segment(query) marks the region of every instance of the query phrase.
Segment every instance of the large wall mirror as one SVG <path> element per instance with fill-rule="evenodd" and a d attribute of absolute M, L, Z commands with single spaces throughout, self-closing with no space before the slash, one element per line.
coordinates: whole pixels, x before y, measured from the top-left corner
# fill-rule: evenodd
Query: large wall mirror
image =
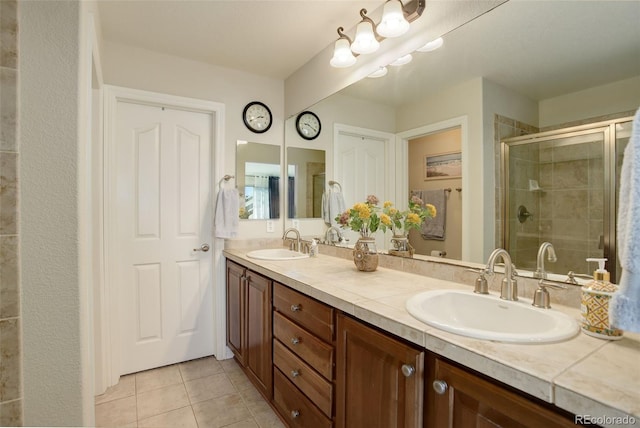
<path fill-rule="evenodd" d="M 444 47 L 432 52 L 415 52 L 411 63 L 400 67 L 390 67 L 386 76 L 381 78 L 366 78 L 311 107 L 323 120 L 323 138 L 317 140 L 316 146 L 327 151 L 327 180 L 335 179 L 340 140 L 334 138 L 336 127 L 350 127 L 364 134 L 375 132 L 388 133 L 396 137 L 383 148 L 387 162 L 379 174 L 385 178 L 382 199 L 389 199 L 401 207 L 414 188 L 451 190 L 445 193 L 447 209 L 460 215 L 459 226 L 451 222 L 447 212 L 447 236 L 460 241 L 460 250 L 448 251 L 447 257 L 484 264 L 492 249 L 502 245 L 500 141 L 512 137 L 626 115 L 640 105 L 640 3 L 619 1 L 563 2 L 509 1 L 444 36 Z M 428 154 L 411 155 L 412 141 L 450 129 L 460 128 L 459 147 L 441 147 L 429 156 L 435 162 L 440 154 L 459 153 L 462 166 L 459 181 L 435 180 L 422 176 Z M 442 241 L 421 242 L 420 252 L 427 255 L 444 247 Z M 363 193 L 345 201 L 347 206 L 366 197 Z M 286 142 L 292 138 L 293 127 L 286 127 Z"/>
<path fill-rule="evenodd" d="M 281 179 L 280 146 L 238 140 L 236 148 L 236 182 L 240 195 L 240 210 L 239 215 L 241 219 L 254 220 L 280 219 L 280 195 L 282 187 Z"/>
<path fill-rule="evenodd" d="M 325 189 L 326 177 L 326 169 L 325 150 L 320 150 L 292 147 L 288 147 L 286 153 L 287 175 L 287 218 L 322 218 L 322 195 Z"/>

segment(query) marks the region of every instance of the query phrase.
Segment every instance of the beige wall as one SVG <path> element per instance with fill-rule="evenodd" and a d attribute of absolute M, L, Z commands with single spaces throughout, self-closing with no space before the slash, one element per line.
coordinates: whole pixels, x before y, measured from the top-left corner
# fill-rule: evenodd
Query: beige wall
<path fill-rule="evenodd" d="M 539 127 L 544 128 L 559 124 L 574 122 L 586 119 L 600 117 L 620 112 L 637 110 L 640 105 L 640 75 L 632 78 L 611 83 L 564 95 L 540 101 L 539 106 Z"/>
<path fill-rule="evenodd" d="M 446 193 L 446 218 L 445 241 L 424 240 L 420 235 L 419 230 L 411 231 L 410 242 L 418 254 L 430 255 L 430 251 L 446 251 L 446 258 L 461 259 L 462 255 L 462 194 L 454 189 L 462 187 L 462 179 L 458 178 L 430 180 L 425 180 L 425 170 L 424 166 L 425 156 L 461 151 L 461 128 L 456 128 L 420 137 L 409 141 L 409 190 L 432 190 L 448 188 L 452 191 Z"/>

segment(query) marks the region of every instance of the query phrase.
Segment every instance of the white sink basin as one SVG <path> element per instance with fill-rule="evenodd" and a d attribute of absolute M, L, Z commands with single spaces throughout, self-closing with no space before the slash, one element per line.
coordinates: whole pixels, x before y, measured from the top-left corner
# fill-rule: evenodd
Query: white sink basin
<path fill-rule="evenodd" d="M 427 324 L 443 330 L 465 336 L 481 339 L 515 343 L 543 343 L 556 342 L 568 339 L 577 334 L 579 330 L 577 322 L 566 314 L 550 309 L 541 309 L 531 306 L 530 302 L 522 301 L 517 302 L 501 300 L 497 295 L 481 295 L 470 292 L 451 290 L 436 290 L 420 293 L 410 298 L 406 303 L 406 309 L 415 318 Z"/>
<path fill-rule="evenodd" d="M 291 260 L 308 258 L 310 254 L 306 254 L 298 252 L 283 248 L 274 248 L 272 249 L 264 249 L 251 251 L 247 253 L 247 257 L 256 259 L 265 260 Z"/>

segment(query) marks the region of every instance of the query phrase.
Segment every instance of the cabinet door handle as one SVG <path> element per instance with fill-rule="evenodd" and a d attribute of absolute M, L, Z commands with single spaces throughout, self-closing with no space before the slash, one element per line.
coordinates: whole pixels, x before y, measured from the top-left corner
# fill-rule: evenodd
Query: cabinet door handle
<path fill-rule="evenodd" d="M 441 380 L 434 380 L 433 384 L 432 385 L 434 390 L 437 394 L 442 395 L 447 391 L 448 387 L 448 385 L 445 381 Z"/>
<path fill-rule="evenodd" d="M 415 367 L 411 365 L 407 364 L 403 364 L 401 368 L 402 372 L 405 377 L 409 377 L 413 375 L 415 372 Z"/>
<path fill-rule="evenodd" d="M 300 374 L 298 370 L 292 370 L 291 372 L 291 376 L 294 378 L 298 377 Z"/>
<path fill-rule="evenodd" d="M 298 304 L 293 304 L 295 305 L 291 305 L 291 311 L 296 312 L 300 311 L 301 310 L 301 306 Z"/>
<path fill-rule="evenodd" d="M 300 343 L 300 339 L 295 337 L 293 337 L 292 339 L 291 337 L 291 343 L 294 345 L 298 345 L 296 344 Z"/>
<path fill-rule="evenodd" d="M 292 410 L 291 413 L 291 417 L 294 418 L 294 419 L 299 417 L 300 416 L 300 412 L 297 410 Z"/>

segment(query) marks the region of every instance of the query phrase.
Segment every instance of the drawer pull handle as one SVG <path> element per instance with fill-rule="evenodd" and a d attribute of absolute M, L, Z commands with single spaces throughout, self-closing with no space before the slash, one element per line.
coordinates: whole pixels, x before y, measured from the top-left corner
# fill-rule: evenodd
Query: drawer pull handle
<path fill-rule="evenodd" d="M 447 383 L 445 381 L 441 380 L 435 380 L 433 383 L 433 388 L 436 393 L 440 395 L 442 395 L 447 391 L 448 387 Z"/>
<path fill-rule="evenodd" d="M 291 372 L 291 376 L 294 378 L 298 377 L 299 375 L 300 377 L 300 374 L 298 370 L 292 370 Z"/>
<path fill-rule="evenodd" d="M 300 339 L 295 337 L 293 337 L 292 339 L 291 337 L 291 343 L 294 345 L 298 345 L 296 344 L 300 343 Z"/>
<path fill-rule="evenodd" d="M 403 364 L 401 368 L 402 372 L 405 377 L 409 377 L 413 375 L 415 372 L 415 368 L 411 365 L 407 364 Z"/>
<path fill-rule="evenodd" d="M 291 311 L 296 312 L 301 311 L 301 306 L 297 304 L 293 304 L 295 305 L 291 305 Z"/>
<path fill-rule="evenodd" d="M 300 412 L 298 410 L 294 410 L 292 411 L 291 412 L 291 417 L 294 418 L 294 419 L 299 417 L 300 416 Z"/>

